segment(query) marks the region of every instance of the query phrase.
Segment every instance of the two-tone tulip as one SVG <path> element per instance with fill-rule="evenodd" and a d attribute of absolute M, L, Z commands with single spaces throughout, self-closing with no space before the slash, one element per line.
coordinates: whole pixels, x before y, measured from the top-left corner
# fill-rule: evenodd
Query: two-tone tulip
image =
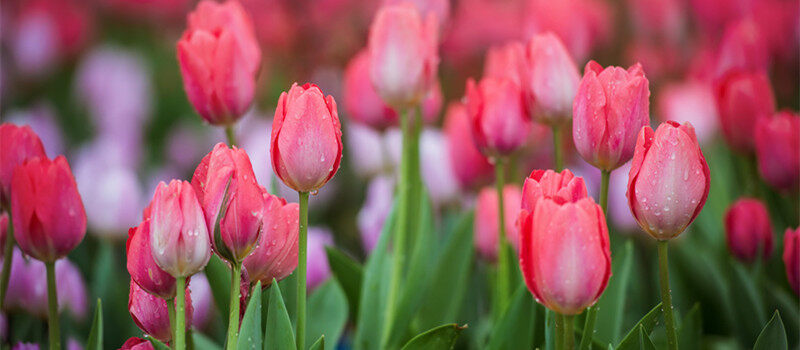
<path fill-rule="evenodd" d="M 14 168 L 29 159 L 36 157 L 46 157 L 45 152 L 42 142 L 39 138 L 29 126 L 20 126 L 10 123 L 3 123 L 0 127 L 0 203 L 7 204 L 10 199 L 11 182 Z"/>
<path fill-rule="evenodd" d="M 474 231 L 474 241 L 477 251 L 485 260 L 493 262 L 497 260 L 500 239 L 498 229 L 498 222 L 499 218 L 498 211 L 498 199 L 497 192 L 494 188 L 488 187 L 480 191 L 478 195 L 475 208 Z M 519 186 L 512 184 L 508 184 L 503 189 L 503 203 L 504 212 L 502 216 L 505 223 L 505 234 L 508 241 L 515 250 L 518 250 L 520 240 L 518 231 L 515 225 L 522 195 Z"/>
<path fill-rule="evenodd" d="M 574 61 L 561 40 L 553 33 L 548 32 L 532 37 L 525 50 L 526 64 L 523 73 L 523 89 L 526 101 L 531 114 L 536 121 L 550 125 L 568 123 L 571 119 L 572 109 L 580 80 L 580 76 Z"/>
<path fill-rule="evenodd" d="M 265 209 L 262 221 L 263 230 L 253 253 L 243 260 L 243 266 L 252 284 L 260 280 L 263 287 L 269 286 L 273 279 L 280 281 L 289 275 L 297 266 L 298 261 L 299 207 L 297 203 L 287 203 L 285 199 L 274 196 L 262 188 L 262 193 L 265 203 Z"/>
<path fill-rule="evenodd" d="M 782 258 L 784 262 L 788 281 L 790 285 L 796 294 L 800 295 L 800 229 L 796 228 L 795 229 L 787 228 L 784 237 L 784 249 Z"/>
<path fill-rule="evenodd" d="M 759 118 L 771 116 L 775 111 L 775 103 L 771 85 L 765 73 L 761 72 L 750 72 L 734 71 L 727 74 L 716 83 L 716 101 L 720 119 L 720 123 L 723 135 L 729 146 L 736 151 L 742 153 L 752 153 L 754 149 L 754 133 L 756 122 Z"/>
<path fill-rule="evenodd" d="M 759 171 L 763 179 L 774 188 L 784 191 L 796 190 L 800 185 L 800 115 L 790 111 L 783 111 L 778 113 L 773 117 L 761 117 L 755 124 L 755 147 Z"/>
<path fill-rule="evenodd" d="M 144 290 L 135 282 L 131 280 L 128 305 L 128 310 L 136 325 L 145 333 L 163 342 L 167 342 L 172 339 L 172 335 L 168 310 L 168 302 L 175 302 L 169 299 L 169 301 L 148 293 Z M 190 293 L 185 293 L 186 303 L 186 319 L 191 320 L 192 309 Z M 190 321 L 186 323 L 187 330 L 191 325 Z"/>
<path fill-rule="evenodd" d="M 149 293 L 160 297 L 164 299 L 171 299 L 176 295 L 175 286 L 175 278 L 157 265 L 153 257 L 151 249 L 150 226 L 149 217 L 146 217 L 138 226 L 129 229 L 128 238 L 126 244 L 126 266 L 132 281 L 139 285 L 143 289 Z M 147 209 L 145 216 L 150 215 Z"/>
<path fill-rule="evenodd" d="M 649 126 L 642 129 L 638 137 L 629 175 L 626 195 L 631 212 L 643 230 L 658 240 L 667 240 L 675 237 L 684 231 L 689 224 L 695 219 L 704 205 L 708 195 L 710 182 L 709 168 L 699 145 L 692 126 L 688 122 L 683 125 L 670 121 L 661 124 L 654 132 Z"/>
<path fill-rule="evenodd" d="M 758 258 L 767 260 L 772 252 L 773 245 L 772 228 L 770 222 L 769 214 L 766 207 L 760 200 L 752 198 L 744 198 L 738 200 L 729 207 L 725 215 L 725 225 L 726 239 L 731 253 L 739 259 L 745 262 L 752 262 Z"/>
<path fill-rule="evenodd" d="M 467 80 L 466 95 L 467 110 L 471 121 L 473 138 L 478 149 L 484 154 L 490 157 L 506 156 L 521 148 L 526 141 L 531 129 L 531 121 L 525 110 L 524 103 L 520 86 L 512 80 L 507 78 L 499 78 L 485 77 L 478 84 L 472 79 Z"/>
<path fill-rule="evenodd" d="M 469 188 L 486 183 L 494 176 L 492 164 L 488 160 L 477 148 L 473 140 L 471 122 L 466 106 L 462 103 L 458 102 L 452 102 L 448 108 L 445 117 L 443 129 L 447 145 L 450 165 L 454 173 L 462 188 Z"/>

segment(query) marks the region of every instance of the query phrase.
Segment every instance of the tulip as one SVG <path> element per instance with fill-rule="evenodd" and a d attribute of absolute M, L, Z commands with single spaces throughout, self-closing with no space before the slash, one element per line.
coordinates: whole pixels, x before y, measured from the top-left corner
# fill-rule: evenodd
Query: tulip
<path fill-rule="evenodd" d="M 195 171 L 191 182 L 199 202 L 203 209 L 208 232 L 212 235 L 211 240 L 215 252 L 223 258 L 234 263 L 239 263 L 252 252 L 262 229 L 262 219 L 265 209 L 264 200 L 247 153 L 243 150 L 235 147 L 229 148 L 223 143 L 219 143 L 203 158 Z M 219 232 L 216 232 L 216 225 L 219 225 Z"/>
<path fill-rule="evenodd" d="M 251 284 L 261 280 L 262 287 L 266 288 L 271 284 L 273 279 L 279 281 L 290 275 L 297 268 L 298 258 L 298 230 L 299 208 L 297 203 L 287 203 L 285 199 L 274 196 L 262 188 L 262 195 L 265 202 L 265 209 L 262 221 L 263 230 L 256 246 L 252 253 L 244 259 L 243 264 Z"/>
<path fill-rule="evenodd" d="M 580 80 L 580 76 L 575 63 L 560 39 L 552 33 L 548 32 L 533 37 L 526 47 L 526 59 L 527 63 L 523 75 L 523 88 L 531 115 L 539 122 L 551 125 L 568 123 L 571 118 L 572 107 Z"/>
<path fill-rule="evenodd" d="M 467 108 L 471 121 L 473 138 L 478 149 L 484 154 L 490 157 L 505 156 L 517 150 L 525 143 L 530 130 L 530 120 L 525 112 L 522 94 L 519 86 L 510 79 L 490 78 L 484 78 L 478 83 L 471 79 L 467 80 L 467 88 L 466 92 Z"/>
<path fill-rule="evenodd" d="M 536 202 L 532 215 L 528 215 L 521 224 L 520 265 L 526 285 L 539 303 L 556 312 L 566 315 L 576 315 L 595 303 L 605 289 L 611 273 L 611 259 L 607 224 L 602 210 L 590 197 L 583 197 L 574 201 L 565 201 L 555 198 L 543 198 Z"/>
<path fill-rule="evenodd" d="M 770 56 L 766 39 L 760 31 L 758 25 L 754 19 L 750 18 L 745 18 L 731 23 L 726 27 L 725 32 L 719 47 L 719 54 L 716 70 L 718 77 L 732 70 L 738 70 L 766 72 L 770 62 Z"/>
<path fill-rule="evenodd" d="M 729 207 L 725 215 L 725 225 L 726 237 L 729 248 L 735 257 L 745 262 L 753 262 L 757 257 L 767 261 L 771 254 L 773 245 L 772 230 L 770 223 L 769 214 L 766 207 L 760 200 L 752 198 L 744 198 L 738 200 Z"/>
<path fill-rule="evenodd" d="M 325 97 L 317 85 L 307 84 L 300 86 L 293 84 L 290 90 L 281 94 L 274 118 L 270 144 L 272 164 L 276 174 L 286 185 L 299 192 L 309 192 L 316 191 L 332 178 L 339 168 L 342 152 L 341 129 L 335 101 L 331 96 Z"/>
<path fill-rule="evenodd" d="M 561 202 L 575 202 L 582 198 L 588 197 L 585 183 L 583 178 L 575 176 L 568 168 L 559 173 L 549 170 L 535 170 L 525 179 L 521 196 L 521 200 L 520 225 L 525 221 L 524 216 L 532 215 L 538 202 L 543 199 L 551 199 Z"/>
<path fill-rule="evenodd" d="M 308 291 L 312 291 L 330 278 L 331 272 L 327 257 L 326 246 L 333 245 L 333 238 L 332 233 L 327 229 L 313 227 L 309 229 L 307 247 L 308 251 L 307 282 Z"/>
<path fill-rule="evenodd" d="M 147 340 L 140 338 L 134 337 L 130 337 L 118 350 L 155 350 L 151 342 Z"/>
<path fill-rule="evenodd" d="M 136 283 L 145 291 L 165 299 L 172 299 L 175 295 L 175 278 L 165 271 L 160 268 L 155 262 L 151 248 L 150 225 L 150 220 L 147 216 L 137 227 L 133 227 L 129 229 L 126 245 L 126 265 L 132 281 Z"/>
<path fill-rule="evenodd" d="M 129 294 L 128 309 L 134 322 L 144 332 L 150 336 L 163 342 L 169 342 L 172 338 L 169 315 L 168 312 L 168 302 L 173 302 L 148 293 L 142 289 L 133 281 L 131 281 Z M 191 300 L 190 293 L 185 293 L 186 303 L 188 306 L 185 311 L 188 317 L 191 321 Z M 187 322 L 186 328 L 190 328 L 190 322 Z"/>
<path fill-rule="evenodd" d="M 790 285 L 796 294 L 800 295 L 800 229 L 796 228 L 795 229 L 787 228 L 784 237 L 784 250 L 782 258 L 785 265 L 787 277 Z"/>
<path fill-rule="evenodd" d="M 454 102 L 449 105 L 445 117 L 443 130 L 445 135 L 449 157 L 449 163 L 453 171 L 455 176 L 462 188 L 470 188 L 487 182 L 493 177 L 492 166 L 484 155 L 480 153 L 473 141 L 471 127 L 470 118 L 465 104 Z"/>
<path fill-rule="evenodd" d="M 371 253 L 377 244 L 384 226 L 386 219 L 391 211 L 394 199 L 395 180 L 389 176 L 376 176 L 370 182 L 367 187 L 365 200 L 357 216 L 357 225 L 359 229 L 363 248 L 365 252 Z"/>
<path fill-rule="evenodd" d="M 762 178 L 774 188 L 785 191 L 797 190 L 800 180 L 800 115 L 790 111 L 778 112 L 773 118 L 761 116 L 755 124 L 755 147 L 758 163 L 758 167 Z"/>
<path fill-rule="evenodd" d="M 255 94 L 256 80 L 261 64 L 261 52 L 254 31 L 251 19 L 239 2 L 233 0 L 220 3 L 208 0 L 202 0 L 187 18 L 187 27 L 177 45 L 178 60 L 187 97 L 201 117 L 212 125 L 222 125 L 229 126 L 243 116 L 250 106 Z"/>
<path fill-rule="evenodd" d="M 4 116 L 7 123 L 19 125 L 28 125 L 38 137 L 44 147 L 45 153 L 48 157 L 53 158 L 60 154 L 63 154 L 65 149 L 64 138 L 60 125 L 58 123 L 58 116 L 53 106 L 47 102 L 40 102 L 28 108 L 18 110 L 10 111 Z"/>
<path fill-rule="evenodd" d="M 520 86 L 524 86 L 523 81 L 527 68 L 525 47 L 520 43 L 515 41 L 504 45 L 492 47 L 487 51 L 486 58 L 484 64 L 483 73 L 485 77 L 502 78 L 510 79 Z"/>
<path fill-rule="evenodd" d="M 498 224 L 498 199 L 497 192 L 492 188 L 487 187 L 480 191 L 476 203 L 474 225 L 475 245 L 478 252 L 484 259 L 493 262 L 497 260 L 498 254 L 499 239 Z M 505 220 L 506 236 L 512 247 L 517 251 L 519 247 L 519 235 L 515 225 L 515 221 L 519 212 L 519 203 L 521 202 L 522 194 L 518 186 L 513 184 L 509 184 L 504 187 L 503 192 L 504 209 L 503 220 Z"/>
<path fill-rule="evenodd" d="M 641 228 L 657 240 L 668 240 L 680 234 L 696 217 L 704 205 L 708 195 L 710 182 L 709 169 L 698 143 L 692 126 L 688 122 L 682 125 L 675 122 L 664 122 L 654 132 L 649 126 L 642 128 L 638 138 L 630 172 L 626 194 L 631 211 Z"/>
<path fill-rule="evenodd" d="M 604 69 L 594 61 L 590 61 L 586 66 L 584 75 L 580 83 L 573 106 L 573 136 L 576 148 L 585 161 L 602 170 L 611 171 L 630 160 L 633 155 L 636 136 L 641 128 L 649 124 L 649 83 L 639 63 L 625 70 L 619 67 L 609 67 Z"/>
<path fill-rule="evenodd" d="M 375 89 L 387 104 L 398 109 L 404 109 L 416 105 L 430 89 L 436 79 L 439 58 L 437 53 L 438 37 L 438 24 L 435 16 L 430 13 L 424 19 L 412 4 L 405 3 L 396 5 L 386 5 L 380 8 L 370 27 L 368 42 L 370 58 L 370 76 Z"/>
<path fill-rule="evenodd" d="M 4 206 L 9 205 L 11 184 L 14 168 L 21 164 L 27 160 L 36 157 L 45 157 L 45 151 L 42 142 L 29 126 L 19 126 L 9 123 L 3 123 L 0 127 L 0 201 Z"/>
<path fill-rule="evenodd" d="M 723 135 L 731 148 L 740 153 L 751 153 L 754 148 L 754 135 L 755 125 L 758 118 L 774 115 L 775 107 L 773 93 L 767 76 L 763 73 L 755 73 L 734 71 L 721 78 L 716 87 L 716 99 Z"/>
<path fill-rule="evenodd" d="M 346 67 L 343 79 L 343 90 L 345 101 L 345 108 L 348 114 L 353 120 L 377 129 L 381 129 L 398 124 L 398 116 L 396 112 L 383 101 L 374 88 L 370 76 L 370 54 L 368 50 L 362 50 L 353 57 Z"/>

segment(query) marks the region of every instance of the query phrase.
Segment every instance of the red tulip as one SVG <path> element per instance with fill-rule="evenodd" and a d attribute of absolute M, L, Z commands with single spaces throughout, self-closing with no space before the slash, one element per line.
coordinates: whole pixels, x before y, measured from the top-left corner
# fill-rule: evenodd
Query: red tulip
<path fill-rule="evenodd" d="M 201 161 L 195 171 L 191 182 L 205 216 L 205 220 L 214 250 L 224 259 L 235 262 L 240 262 L 251 253 L 257 241 L 262 228 L 262 218 L 266 207 L 249 158 L 245 150 L 234 147 L 230 149 L 225 143 L 219 143 Z M 215 228 L 218 217 L 221 241 L 217 242 Z"/>
<path fill-rule="evenodd" d="M 149 293 L 160 297 L 164 299 L 170 299 L 174 297 L 176 293 L 175 288 L 175 279 L 170 274 L 163 270 L 158 266 L 153 258 L 150 241 L 150 228 L 149 213 L 138 227 L 129 228 L 128 238 L 126 244 L 126 266 L 132 280 Z"/>
<path fill-rule="evenodd" d="M 11 183 L 11 210 L 15 237 L 20 248 L 28 255 L 45 262 L 52 262 L 63 257 L 78 245 L 85 235 L 87 222 L 85 212 L 77 186 L 67 161 L 62 155 L 51 161 L 45 157 L 31 159 L 18 166 L 14 171 Z"/>
<path fill-rule="evenodd" d="M 777 189 L 787 191 L 796 190 L 800 184 L 800 115 L 790 111 L 783 111 L 771 118 L 762 116 L 755 124 L 755 147 L 760 173 L 767 183 Z"/>
<path fill-rule="evenodd" d="M 471 120 L 473 137 L 476 145 L 481 152 L 490 157 L 508 155 L 523 146 L 531 129 L 530 119 L 525 111 L 522 93 L 519 85 L 506 78 L 496 78 L 486 77 L 476 84 L 472 78 L 467 81 L 466 97 L 467 109 Z"/>
<path fill-rule="evenodd" d="M 370 69 L 371 78 L 376 90 L 386 103 L 396 108 L 405 108 L 417 104 L 430 89 L 436 79 L 437 69 L 439 59 L 437 51 L 438 39 L 438 24 L 435 16 L 430 12 L 424 20 L 418 11 L 412 4 L 404 3 L 396 5 L 384 5 L 378 12 L 370 28 L 368 41 L 371 62 Z"/>
<path fill-rule="evenodd" d="M 284 92 L 280 97 L 273 122 L 271 137 L 271 156 L 273 169 L 278 177 L 288 186 L 299 192 L 309 192 L 316 191 L 331 179 L 338 170 L 342 154 L 341 127 L 335 102 L 332 96 L 325 97 L 317 85 L 307 84 L 300 86 L 293 84 L 288 93 Z"/>
<path fill-rule="evenodd" d="M 569 169 L 565 169 L 560 173 L 547 169 L 549 170 L 535 170 L 525 179 L 522 194 L 520 207 L 522 211 L 521 215 L 527 215 L 533 213 L 534 209 L 539 201 L 546 198 L 555 200 L 561 202 L 565 201 L 570 202 L 575 202 L 580 199 L 588 197 L 586 187 L 583 178 L 575 176 Z"/>
<path fill-rule="evenodd" d="M 483 154 L 482 155 L 473 142 L 470 119 L 465 105 L 458 102 L 454 102 L 449 105 L 446 113 L 443 127 L 448 149 L 450 164 L 456 177 L 459 181 L 462 188 L 468 188 L 487 183 L 494 175 L 492 166 Z"/>
<path fill-rule="evenodd" d="M 36 157 L 46 157 L 45 152 L 42 142 L 29 126 L 20 126 L 10 123 L 3 123 L 0 127 L 0 203 L 7 204 L 10 199 L 10 194 L 11 182 L 14 168 L 29 159 Z"/>
<path fill-rule="evenodd" d="M 147 340 L 140 338 L 134 337 L 130 337 L 118 350 L 155 350 L 151 342 Z"/>
<path fill-rule="evenodd" d="M 266 208 L 263 220 L 263 230 L 257 245 L 252 254 L 245 258 L 243 263 L 249 279 L 253 283 L 260 280 L 263 287 L 270 285 L 273 279 L 279 281 L 285 278 L 294 271 L 298 263 L 299 207 L 297 203 L 287 203 L 285 199 L 274 196 L 262 189 L 263 197 L 266 203 Z"/>
<path fill-rule="evenodd" d="M 787 277 L 790 285 L 795 292 L 800 296 L 800 229 L 798 228 L 793 229 L 787 228 L 784 237 L 784 250 L 782 258 L 785 265 Z"/>
<path fill-rule="evenodd" d="M 603 170 L 614 170 L 632 158 L 637 136 L 641 128 L 649 124 L 649 83 L 639 63 L 625 70 L 619 67 L 609 67 L 604 69 L 594 61 L 590 61 L 586 66 L 584 75 L 580 83 L 573 106 L 573 136 L 576 149 L 587 162 Z"/>
<path fill-rule="evenodd" d="M 573 201 L 565 201 L 555 198 L 543 198 L 537 202 L 532 215 L 527 215 L 521 225 L 520 265 L 527 287 L 539 302 L 551 310 L 567 315 L 580 314 L 585 308 L 594 304 L 605 289 L 611 273 L 611 259 L 607 224 L 602 210 L 589 196 Z"/>
<path fill-rule="evenodd" d="M 764 205 L 760 200 L 752 198 L 744 198 L 738 200 L 729 207 L 725 215 L 725 227 L 727 243 L 732 253 L 741 260 L 747 262 L 753 262 L 759 255 L 759 250 L 761 250 L 760 257 L 766 261 L 771 254 L 773 245 L 772 229 L 770 223 L 769 213 Z"/>
<path fill-rule="evenodd" d="M 186 181 L 172 180 L 168 185 L 163 182 L 159 183 L 150 205 L 150 235 L 151 251 L 156 264 L 162 269 L 174 277 L 187 277 L 202 270 L 206 265 L 210 257 L 211 250 L 207 228 L 202 209 L 190 183 Z"/>
<path fill-rule="evenodd" d="M 626 196 L 632 213 L 642 229 L 658 240 L 667 240 L 679 235 L 696 217 L 704 205 L 708 195 L 710 182 L 709 168 L 697 141 L 693 127 L 688 123 L 681 125 L 676 122 L 670 121 L 661 124 L 654 133 L 650 126 L 642 128 L 638 138 L 629 176 Z"/>
<path fill-rule="evenodd" d="M 480 191 L 476 203 L 474 225 L 475 245 L 478 252 L 483 258 L 489 261 L 496 261 L 497 257 L 499 244 L 498 221 L 498 202 L 497 191 L 492 187 L 487 187 Z M 504 186 L 503 192 L 505 230 L 506 238 L 514 249 L 518 251 L 519 241 L 519 235 L 515 223 L 521 198 L 521 192 L 518 186 L 511 184 Z"/>
<path fill-rule="evenodd" d="M 138 327 L 145 333 L 163 342 L 168 342 L 172 338 L 168 308 L 169 301 L 148 293 L 144 290 L 135 282 L 131 280 L 130 287 L 128 309 L 131 316 Z M 191 297 L 187 290 L 185 296 L 186 328 L 189 329 L 191 325 L 191 316 L 192 312 Z"/>
<path fill-rule="evenodd" d="M 178 58 L 185 90 L 190 101 L 198 113 L 209 123 L 215 125 L 229 125 L 237 121 L 248 110 L 255 95 L 256 79 L 261 63 L 261 52 L 256 39 L 251 19 L 239 2 L 232 0 L 221 3 L 208 0 L 202 0 L 187 17 L 187 27 L 177 45 Z"/>
<path fill-rule="evenodd" d="M 526 50 L 526 56 L 527 64 L 523 74 L 523 88 L 531 115 L 539 122 L 546 124 L 559 124 L 568 123 L 571 119 L 572 108 L 580 80 L 580 75 L 573 59 L 560 39 L 552 33 L 548 32 L 533 37 L 527 45 Z"/>
<path fill-rule="evenodd" d="M 758 118 L 772 115 L 775 110 L 774 98 L 768 78 L 764 73 L 756 73 L 735 71 L 725 75 L 716 85 L 716 99 L 723 135 L 731 148 L 738 152 L 745 153 L 751 153 L 754 148 L 754 135 L 755 125 Z"/>
<path fill-rule="evenodd" d="M 487 52 L 483 70 L 484 77 L 501 78 L 506 78 L 511 80 L 521 87 L 524 86 L 523 81 L 523 76 L 527 68 L 525 46 L 518 42 L 514 41 L 501 46 L 495 46 L 490 48 Z"/>

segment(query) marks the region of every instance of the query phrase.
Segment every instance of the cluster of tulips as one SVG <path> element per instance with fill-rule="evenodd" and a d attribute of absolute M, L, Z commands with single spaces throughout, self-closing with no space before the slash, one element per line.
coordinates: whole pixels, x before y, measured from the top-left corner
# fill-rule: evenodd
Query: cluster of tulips
<path fill-rule="evenodd" d="M 508 43 L 489 50 L 481 80 L 468 79 L 463 100 L 449 105 L 445 126 L 451 161 L 461 182 L 479 185 L 493 180 L 495 187 L 480 190 L 475 207 L 475 249 L 497 269 L 490 286 L 495 320 L 514 303 L 513 281 L 520 273 L 531 296 L 547 309 L 548 336 L 556 350 L 592 347 L 598 303 L 612 277 L 612 248 L 607 219 L 611 172 L 627 172 L 625 198 L 633 218 L 657 243 L 661 307 L 667 347 L 676 350 L 679 344 L 669 279 L 668 246 L 697 218 L 708 198 L 712 175 L 691 122 L 662 121 L 655 129 L 650 127 L 650 83 L 641 64 L 626 68 L 589 61 L 581 74 L 571 54 L 558 35 L 548 32 L 535 35 L 529 41 Z M 307 345 L 308 200 L 338 172 L 344 148 L 337 102 L 314 84 L 294 84 L 278 98 L 270 136 L 264 131 L 262 147 L 267 148 L 275 176 L 298 194 L 299 203 L 291 203 L 258 183 L 248 152 L 238 147 L 235 126 L 254 103 L 262 56 L 250 14 L 235 0 L 220 2 L 201 0 L 187 18 L 186 28 L 177 44 L 177 60 L 188 100 L 203 120 L 226 131 L 227 143 L 217 143 L 196 167 L 190 181 L 179 179 L 159 183 L 137 226 L 129 229 L 126 247 L 126 268 L 130 275 L 128 312 L 147 338 L 130 338 L 121 349 L 187 348 L 192 312 L 189 284 L 214 259 L 221 259 L 231 272 L 226 349 L 236 349 L 251 340 L 240 338 L 246 327 L 261 327 L 242 321 L 252 299 L 294 273 L 296 277 L 295 326 L 266 336 L 284 339 L 291 349 L 322 348 L 322 341 Z M 377 130 L 401 126 L 402 146 L 395 200 L 379 246 L 392 252 L 380 277 L 388 282 L 381 293 L 383 312 L 377 343 L 357 344 L 356 348 L 396 348 L 405 323 L 401 285 L 408 282 L 414 245 L 423 243 L 419 221 L 428 195 L 420 171 L 420 134 L 431 104 L 441 104 L 442 94 L 438 78 L 440 18 L 408 2 L 388 3 L 379 9 L 370 27 L 367 46 L 353 58 L 346 71 L 345 90 L 361 98 L 347 98 L 346 108 L 352 120 Z M 0 305 L 5 302 L 12 269 L 14 246 L 46 266 L 50 349 L 60 348 L 56 263 L 82 242 L 87 228 L 87 215 L 66 157 L 48 158 L 41 140 L 29 127 L 6 123 L 0 125 L 0 176 L 4 231 Z M 756 58 L 747 57 L 722 64 L 715 77 L 715 96 L 725 140 L 735 152 L 756 159 L 759 175 L 774 189 L 796 197 L 800 177 L 800 117 L 792 111 L 777 112 L 769 81 Z M 743 198 L 732 204 L 723 221 L 730 251 L 742 261 L 753 262 L 773 253 L 773 233 L 767 208 L 758 198 Z M 523 179 L 514 179 L 516 155 L 530 147 L 532 137 L 544 138 L 551 131 L 553 143 L 552 168 L 536 169 Z M 797 229 L 785 230 L 783 258 L 787 280 L 796 293 L 800 293 L 800 235 Z M 602 175 L 598 198 L 591 197 L 583 178 L 564 167 L 565 149 L 572 148 Z M 406 347 L 435 349 L 434 336 L 448 348 L 456 341 L 436 332 L 411 339 Z M 290 319 L 286 309 L 269 307 L 270 320 Z"/>

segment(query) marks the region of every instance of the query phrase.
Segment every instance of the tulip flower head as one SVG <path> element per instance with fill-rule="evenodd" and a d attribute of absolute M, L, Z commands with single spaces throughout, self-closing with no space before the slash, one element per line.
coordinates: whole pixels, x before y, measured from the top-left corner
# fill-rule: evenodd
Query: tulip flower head
<path fill-rule="evenodd" d="M 10 193 L 12 177 L 14 168 L 29 159 L 36 157 L 45 157 L 45 151 L 42 142 L 29 126 L 20 126 L 10 123 L 3 123 L 0 127 L 0 203 L 7 204 L 10 199 Z"/>
<path fill-rule="evenodd" d="M 737 152 L 747 154 L 752 153 L 754 149 L 754 133 L 756 121 L 761 117 L 768 117 L 773 115 L 775 110 L 774 98 L 771 86 L 767 76 L 762 72 L 758 73 L 737 71 L 733 71 L 720 78 L 716 85 L 716 101 L 720 119 L 720 123 L 724 138 L 730 147 Z"/>
<path fill-rule="evenodd" d="M 131 280 L 130 287 L 128 309 L 136 325 L 145 333 L 163 342 L 167 342 L 171 340 L 172 336 L 168 311 L 168 302 L 175 302 L 172 300 L 166 300 L 154 295 L 148 293 L 144 290 L 135 282 Z M 185 311 L 187 316 L 186 328 L 190 328 L 191 324 L 192 307 L 190 293 L 185 293 L 186 303 L 186 307 Z"/>
<path fill-rule="evenodd" d="M 344 105 L 349 117 L 353 120 L 380 130 L 390 126 L 396 125 L 398 121 L 398 116 L 396 112 L 382 100 L 373 86 L 370 75 L 370 53 L 366 50 L 362 50 L 353 57 L 346 67 L 343 79 Z"/>
<path fill-rule="evenodd" d="M 493 167 L 486 157 L 478 149 L 473 140 L 471 122 L 466 106 L 462 103 L 458 102 L 454 102 L 448 107 L 445 117 L 443 129 L 446 140 L 449 157 L 449 161 L 454 173 L 462 188 L 468 188 L 487 183 L 494 176 Z"/>
<path fill-rule="evenodd" d="M 478 252 L 484 259 L 493 262 L 497 260 L 499 243 L 500 239 L 498 229 L 498 202 L 497 191 L 492 187 L 487 187 L 480 191 L 476 203 L 474 225 L 475 245 Z M 510 184 L 504 187 L 503 192 L 504 209 L 503 218 L 505 221 L 505 229 L 506 239 L 517 252 L 519 248 L 519 234 L 516 226 L 514 225 L 519 211 L 519 205 L 522 195 L 518 185 Z"/>
<path fill-rule="evenodd" d="M 583 178 L 575 176 L 568 168 L 559 173 L 549 169 L 547 170 L 535 170 L 525 179 L 521 199 L 521 215 L 528 215 L 533 213 L 537 203 L 542 199 L 547 198 L 559 201 L 563 201 L 574 202 L 582 198 L 588 197 L 585 183 Z"/>
<path fill-rule="evenodd" d="M 471 119 L 472 133 L 476 146 L 481 152 L 489 157 L 505 156 L 519 149 L 526 141 L 531 129 L 530 119 L 525 110 L 524 103 L 520 86 L 510 79 L 485 77 L 478 84 L 472 79 L 468 79 L 466 91 L 467 110 Z"/>
<path fill-rule="evenodd" d="M 273 279 L 279 281 L 285 278 L 294 271 L 298 263 L 299 207 L 298 203 L 287 203 L 285 199 L 274 196 L 262 189 L 262 195 L 265 201 L 265 210 L 263 218 L 263 230 L 253 253 L 244 259 L 243 264 L 249 280 L 253 283 L 260 280 L 264 289 L 271 284 Z"/>
<path fill-rule="evenodd" d="M 797 190 L 800 185 L 800 115 L 790 111 L 782 111 L 771 117 L 762 116 L 755 124 L 755 147 L 759 171 L 763 179 L 774 188 L 783 191 L 789 192 Z"/>
<path fill-rule="evenodd" d="M 769 214 L 766 207 L 760 200 L 752 198 L 744 198 L 738 200 L 729 207 L 725 215 L 725 229 L 728 246 L 734 256 L 745 262 L 752 262 L 757 258 L 768 259 L 772 251 L 773 245 L 772 228 L 770 224 Z"/>
<path fill-rule="evenodd" d="M 580 80 L 578 70 L 572 58 L 563 43 L 555 34 L 549 32 L 532 37 L 526 48 L 526 64 L 523 73 L 523 88 L 526 102 L 531 114 L 536 121 L 546 124 L 561 124 L 568 123 L 571 119 L 572 108 Z"/>
<path fill-rule="evenodd" d="M 790 285 L 796 294 L 800 295 L 800 229 L 796 228 L 795 229 L 787 228 L 784 237 L 784 250 L 782 258 L 785 265 L 787 277 Z"/>
<path fill-rule="evenodd" d="M 158 266 L 155 261 L 151 250 L 150 237 L 150 223 L 148 216 L 136 227 L 129 228 L 128 238 L 126 244 L 126 262 L 127 268 L 132 280 L 148 293 L 158 296 L 164 299 L 172 299 L 175 295 L 175 278 Z"/>
<path fill-rule="evenodd" d="M 135 337 L 131 337 L 124 343 L 122 345 L 119 350 L 155 350 L 151 342 L 147 340 L 140 338 Z"/>

